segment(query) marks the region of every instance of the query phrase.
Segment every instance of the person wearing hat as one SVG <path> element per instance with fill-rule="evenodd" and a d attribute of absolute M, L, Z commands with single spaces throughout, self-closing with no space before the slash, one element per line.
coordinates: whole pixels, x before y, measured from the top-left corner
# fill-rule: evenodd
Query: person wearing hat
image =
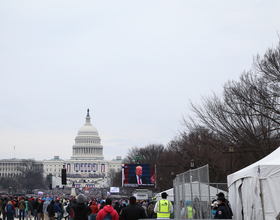
<path fill-rule="evenodd" d="M 229 215 L 230 219 L 232 219 L 233 213 L 229 202 L 225 197 L 224 193 L 223 192 L 219 192 L 221 193 L 216 194 L 218 198 L 217 200 L 221 199 L 219 198 L 224 198 L 225 200 L 225 204 L 229 210 Z"/>
<path fill-rule="evenodd" d="M 41 199 L 37 202 L 39 202 L 39 204 L 37 208 L 38 218 L 38 220 L 44 220 L 44 216 L 43 207 L 44 200 L 42 199 Z"/>
<path fill-rule="evenodd" d="M 167 200 L 168 193 L 164 192 L 161 194 L 162 199 L 159 201 L 157 201 L 154 210 L 154 212 L 157 213 L 157 219 L 170 219 L 170 215 L 173 211 L 173 207 L 171 202 Z"/>
<path fill-rule="evenodd" d="M 91 213 L 91 209 L 90 207 L 86 205 L 87 199 L 87 197 L 83 194 L 79 194 L 77 197 L 76 202 L 77 200 L 77 204 L 73 205 L 71 208 L 71 209 L 73 212 L 73 220 L 88 220 L 88 217 Z"/>
<path fill-rule="evenodd" d="M 220 197 L 218 200 L 218 208 L 215 215 L 214 219 L 230 219 L 229 210 L 225 203 L 225 199 L 224 197 Z"/>

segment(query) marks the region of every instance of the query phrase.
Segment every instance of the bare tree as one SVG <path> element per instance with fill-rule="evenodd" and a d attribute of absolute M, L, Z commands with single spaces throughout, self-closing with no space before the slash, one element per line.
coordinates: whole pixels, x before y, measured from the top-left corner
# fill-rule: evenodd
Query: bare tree
<path fill-rule="evenodd" d="M 31 190 L 33 190 L 37 188 L 41 188 L 44 187 L 45 180 L 43 176 L 43 165 L 40 163 L 38 163 L 34 160 L 30 159 L 23 161 L 22 165 L 17 167 L 17 170 L 21 172 L 22 174 L 20 178 L 19 178 L 21 185 L 22 189 Z"/>

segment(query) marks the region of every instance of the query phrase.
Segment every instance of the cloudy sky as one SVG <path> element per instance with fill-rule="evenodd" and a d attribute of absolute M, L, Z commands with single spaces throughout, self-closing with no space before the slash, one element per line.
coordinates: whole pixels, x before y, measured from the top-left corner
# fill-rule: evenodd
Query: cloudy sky
<path fill-rule="evenodd" d="M 111 1 L 107 0 L 91 1 L 15 1 L 5 0 L 0 2 L 0 92 L 1 96 L 0 115 L 0 159 L 15 157 L 20 158 L 51 159 L 56 155 L 68 160 L 72 154 L 72 147 L 78 131 L 85 122 L 86 111 L 89 107 L 93 125 L 97 128 L 103 144 L 105 159 L 112 159 L 119 155 L 124 157 L 128 149 L 134 146 L 142 147 L 154 143 L 167 144 L 181 128 L 180 121 L 182 117 L 190 114 L 189 101 L 199 103 L 202 96 L 207 96 L 214 92 L 218 94 L 222 92 L 222 85 L 229 80 L 237 80 L 242 72 L 251 68 L 253 56 L 257 54 L 263 55 L 267 48 L 277 45 L 280 28 L 280 1 L 191 1 L 187 0 Z"/>

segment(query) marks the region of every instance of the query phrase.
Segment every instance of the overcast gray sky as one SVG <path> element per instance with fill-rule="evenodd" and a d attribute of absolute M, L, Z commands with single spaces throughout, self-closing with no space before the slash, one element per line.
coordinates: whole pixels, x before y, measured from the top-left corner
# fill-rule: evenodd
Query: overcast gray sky
<path fill-rule="evenodd" d="M 98 129 L 104 149 L 105 159 L 112 159 L 119 155 L 124 157 L 128 149 L 134 146 L 143 147 L 152 143 L 160 143 L 166 145 L 177 133 L 181 126 L 179 122 L 183 115 L 190 115 L 189 100 L 199 103 L 201 98 L 214 92 L 220 94 L 224 83 L 232 79 L 238 79 L 242 71 L 251 69 L 252 57 L 258 53 L 262 56 L 268 47 L 277 45 L 280 25 L 280 1 L 190 1 L 186 0 L 112 1 L 105 0 L 95 1 L 15 1 L 5 0 L 0 2 L 0 92 L 1 96 L 0 115 L 0 143 L 1 149 L 0 158 L 14 158 L 14 145 L 16 158 L 50 159 L 57 155 L 64 159 L 69 159 L 72 154 L 72 147 L 78 131 L 85 122 L 86 111 L 89 107 L 93 125 Z"/>

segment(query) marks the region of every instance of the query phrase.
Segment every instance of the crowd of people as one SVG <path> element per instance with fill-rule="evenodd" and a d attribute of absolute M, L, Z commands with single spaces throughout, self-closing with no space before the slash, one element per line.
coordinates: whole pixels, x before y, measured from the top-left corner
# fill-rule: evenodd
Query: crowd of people
<path fill-rule="evenodd" d="M 134 220 L 147 218 L 170 219 L 171 215 L 173 212 L 173 205 L 167 198 L 168 194 L 164 191 L 161 195 L 162 199 L 158 201 L 139 201 L 133 196 L 128 200 L 123 199 L 115 200 L 108 198 L 101 200 L 87 197 L 82 193 L 75 197 L 58 197 L 54 196 L 38 197 L 21 197 L 5 196 L 0 199 L 0 218 L 2 214 L 2 220 L 14 220 L 15 217 L 21 220 L 63 220 L 63 218 L 66 220 Z M 231 219 L 233 215 L 228 200 L 226 200 L 224 194 L 222 193 L 217 194 L 218 198 L 212 201 L 211 208 L 212 206 L 211 215 L 213 219 Z M 194 206 L 190 200 L 186 200 L 186 205 L 182 207 L 180 215 L 181 219 L 195 219 L 199 210 Z"/>
<path fill-rule="evenodd" d="M 14 220 L 14 218 L 19 218 L 19 220 L 64 220 L 87 220 L 123 220 L 145 218 L 156 218 L 157 216 L 155 212 L 154 213 L 155 202 L 143 201 L 145 200 L 139 201 L 133 196 L 128 200 L 123 199 L 115 200 L 108 198 L 101 200 L 87 197 L 83 193 L 75 197 L 58 197 L 54 196 L 50 197 L 49 196 L 33 197 L 27 197 L 5 196 L 0 199 L 0 220 Z"/>

